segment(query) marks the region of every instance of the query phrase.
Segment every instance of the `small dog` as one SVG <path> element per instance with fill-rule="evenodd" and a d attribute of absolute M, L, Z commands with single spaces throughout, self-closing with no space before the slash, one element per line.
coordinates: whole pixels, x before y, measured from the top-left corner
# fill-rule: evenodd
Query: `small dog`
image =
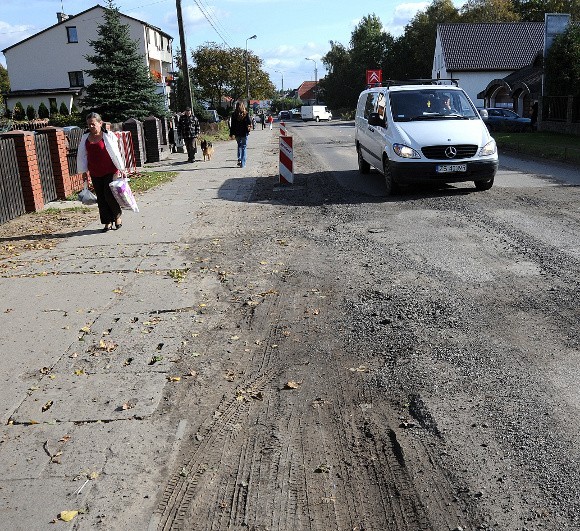
<path fill-rule="evenodd" d="M 204 139 L 204 140 L 201 141 L 201 147 L 203 154 L 203 159 L 205 162 L 207 158 L 208 162 L 212 157 L 214 150 L 213 146 L 211 142 Z"/>

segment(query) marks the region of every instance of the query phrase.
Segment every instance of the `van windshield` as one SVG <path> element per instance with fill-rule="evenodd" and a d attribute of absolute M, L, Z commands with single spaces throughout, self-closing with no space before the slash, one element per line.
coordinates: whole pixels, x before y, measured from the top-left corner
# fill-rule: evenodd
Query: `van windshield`
<path fill-rule="evenodd" d="M 435 90 L 431 89 L 404 90 L 406 91 L 389 92 L 391 114 L 395 122 L 407 121 L 426 120 L 469 119 L 479 119 L 477 112 L 463 91 L 455 90 Z"/>

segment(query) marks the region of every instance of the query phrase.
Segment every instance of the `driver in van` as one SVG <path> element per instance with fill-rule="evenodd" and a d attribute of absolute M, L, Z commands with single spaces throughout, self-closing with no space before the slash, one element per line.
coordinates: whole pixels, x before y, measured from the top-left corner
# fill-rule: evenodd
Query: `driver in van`
<path fill-rule="evenodd" d="M 449 95 L 444 95 L 442 99 L 440 113 L 443 114 L 457 114 L 457 111 L 453 108 L 451 103 L 451 99 Z"/>

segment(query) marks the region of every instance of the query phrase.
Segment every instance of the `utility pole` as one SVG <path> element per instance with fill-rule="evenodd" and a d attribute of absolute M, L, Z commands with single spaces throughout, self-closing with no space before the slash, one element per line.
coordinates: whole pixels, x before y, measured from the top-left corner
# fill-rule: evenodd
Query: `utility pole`
<path fill-rule="evenodd" d="M 187 106 L 192 107 L 192 100 L 190 80 L 187 59 L 187 55 L 183 25 L 181 4 L 181 0 L 176 0 L 177 18 L 179 31 L 181 54 L 181 66 L 182 76 L 185 86 L 185 90 Z"/>

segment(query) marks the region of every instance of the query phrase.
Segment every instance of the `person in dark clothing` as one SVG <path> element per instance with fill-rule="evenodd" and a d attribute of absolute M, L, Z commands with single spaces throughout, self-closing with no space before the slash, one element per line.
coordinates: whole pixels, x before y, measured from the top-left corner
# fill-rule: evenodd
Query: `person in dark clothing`
<path fill-rule="evenodd" d="M 238 101 L 234 112 L 231 118 L 230 133 L 230 138 L 235 138 L 238 146 L 237 155 L 238 161 L 237 163 L 238 167 L 245 167 L 246 161 L 247 138 L 252 126 L 251 120 L 243 102 Z"/>
<path fill-rule="evenodd" d="M 260 121 L 263 131 L 265 128 L 265 114 L 263 111 L 262 114 L 260 116 Z"/>
<path fill-rule="evenodd" d="M 532 131 L 536 131 L 537 130 L 538 110 L 539 105 L 537 100 L 532 104 L 530 117 L 531 119 L 531 127 Z"/>
<path fill-rule="evenodd" d="M 179 120 L 178 129 L 179 136 L 184 140 L 188 156 L 188 162 L 195 162 L 195 156 L 197 149 L 197 138 L 200 132 L 200 128 L 199 121 L 192 112 L 191 108 L 187 107 L 184 113 Z"/>

